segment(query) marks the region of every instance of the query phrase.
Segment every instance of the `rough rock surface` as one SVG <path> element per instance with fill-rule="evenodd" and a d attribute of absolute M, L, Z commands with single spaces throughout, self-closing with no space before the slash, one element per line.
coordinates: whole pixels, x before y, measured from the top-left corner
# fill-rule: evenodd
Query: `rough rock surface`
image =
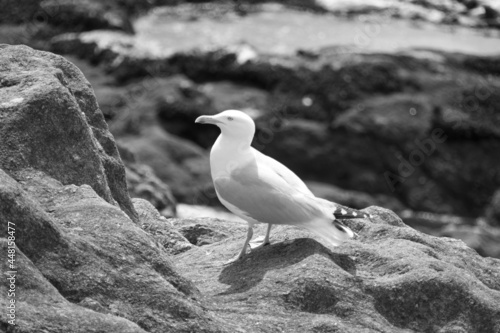
<path fill-rule="evenodd" d="M 307 232 L 291 227 L 276 227 L 271 237 L 272 245 L 252 252 L 242 261 L 226 266 L 221 264 L 236 254 L 245 237 L 244 224 L 229 223 L 215 219 L 204 221 L 215 229 L 227 228 L 231 237 L 220 242 L 194 249 L 177 256 L 178 266 L 200 289 L 213 309 L 230 324 L 229 328 L 235 332 L 483 332 L 498 332 L 500 328 L 500 260 L 481 257 L 461 241 L 448 238 L 439 238 L 423 234 L 407 226 L 392 212 L 379 208 L 370 208 L 365 211 L 376 215 L 373 221 L 345 221 L 359 236 L 340 247 L 332 248 L 322 245 Z M 263 226 L 258 228 L 257 234 L 265 231 Z"/>
<path fill-rule="evenodd" d="M 139 326 L 128 320 L 120 317 L 98 312 L 92 309 L 77 305 L 68 301 L 59 292 L 40 272 L 30 259 L 26 257 L 22 251 L 16 247 L 17 280 L 16 278 L 16 307 L 18 312 L 17 329 L 8 329 L 4 313 L 0 319 L 0 326 L 4 332 L 34 332 L 44 329 L 48 329 L 52 332 L 95 332 L 99 331 L 114 332 L 137 332 L 146 333 Z M 0 244 L 1 250 L 7 253 L 8 243 L 5 238 L 0 238 Z M 12 271 L 7 266 L 6 260 L 2 260 L 2 272 Z M 9 294 L 5 282 L 0 287 L 0 291 L 5 295 Z M 7 297 L 1 297 L 0 303 L 3 308 L 7 308 Z M 89 304 L 98 305 L 95 301 L 91 303 L 89 299 Z M 18 314 L 22 311 L 22 315 Z"/>
<path fill-rule="evenodd" d="M 102 198 L 111 203 L 116 203 L 134 220 L 138 219 L 129 197 L 125 181 L 125 171 L 114 140 L 99 108 L 90 85 L 78 68 L 60 56 L 44 52 L 38 52 L 28 47 L 1 45 L 0 50 L 0 71 L 2 75 L 0 83 L 0 158 L 0 168 L 11 173 L 30 167 L 44 172 L 65 184 L 90 185 Z"/>
<path fill-rule="evenodd" d="M 142 230 L 117 207 L 106 202 L 95 193 L 90 186 L 63 185 L 40 171 L 25 171 L 16 173 L 15 180 L 2 171 L 0 199 L 1 205 L 0 214 L 4 234 L 6 234 L 6 220 L 16 223 L 16 245 L 33 263 L 38 270 L 28 270 L 29 275 L 19 277 L 27 282 L 42 274 L 46 285 L 50 282 L 65 299 L 76 305 L 109 315 L 110 322 L 118 321 L 114 316 L 126 318 L 130 327 L 134 327 L 133 322 L 146 331 L 159 332 L 174 330 L 181 332 L 194 331 L 219 331 L 210 315 L 206 314 L 197 300 L 199 293 L 195 286 L 177 273 L 166 251 L 147 233 Z M 38 330 L 42 328 L 44 314 L 38 312 L 34 319 L 26 320 L 26 326 L 19 324 L 24 329 L 31 326 Z M 143 214 L 141 220 L 142 224 L 154 223 L 153 218 Z M 77 315 L 83 316 L 88 311 L 82 308 Z M 23 307 L 19 306 L 18 312 L 23 314 Z M 151 295 L 162 295 L 152 299 Z M 35 280 L 26 285 L 36 284 Z M 64 325 L 58 329 L 63 332 Z M 23 294 L 22 288 L 18 293 Z"/>
<path fill-rule="evenodd" d="M 178 254 L 187 251 L 193 247 L 191 242 L 180 232 L 174 227 L 174 223 L 172 219 L 168 220 L 158 212 L 154 206 L 149 201 L 139 198 L 133 198 L 133 202 L 138 212 L 140 220 L 140 227 L 154 238 L 160 246 L 164 248 L 169 254 Z"/>

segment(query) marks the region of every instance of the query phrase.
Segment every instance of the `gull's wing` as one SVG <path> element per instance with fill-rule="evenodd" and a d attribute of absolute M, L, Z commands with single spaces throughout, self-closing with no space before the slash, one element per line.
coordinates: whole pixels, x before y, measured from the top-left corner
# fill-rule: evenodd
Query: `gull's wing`
<path fill-rule="evenodd" d="M 252 148 L 255 157 L 258 165 L 263 164 L 270 168 L 277 174 L 285 180 L 290 186 L 306 195 L 310 196 L 314 196 L 313 194 L 306 185 L 294 172 L 289 169 L 284 165 L 276 160 Z"/>
<path fill-rule="evenodd" d="M 276 172 L 265 163 L 258 163 L 256 159 L 234 170 L 229 176 L 214 178 L 214 186 L 219 196 L 242 211 L 249 217 L 263 223 L 300 225 L 321 218 L 325 218 L 325 214 L 320 205 L 314 200 L 315 198 L 304 194 L 303 192 L 295 188 L 281 175 Z"/>

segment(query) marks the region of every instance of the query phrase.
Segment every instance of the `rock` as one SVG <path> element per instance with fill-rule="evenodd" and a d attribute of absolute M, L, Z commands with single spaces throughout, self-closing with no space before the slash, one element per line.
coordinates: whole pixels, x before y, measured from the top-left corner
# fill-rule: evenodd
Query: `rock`
<path fill-rule="evenodd" d="M 114 140 L 100 111 L 89 83 L 75 66 L 61 57 L 48 53 L 35 51 L 27 47 L 2 45 L 0 49 L 0 70 L 3 74 L 0 86 L 0 99 L 4 102 L 0 103 L 0 167 L 10 174 L 28 168 L 33 168 L 44 172 L 65 184 L 88 184 L 104 199 L 113 204 L 117 203 L 133 220 L 137 220 L 137 216 L 128 196 L 125 180 L 125 171 Z"/>
<path fill-rule="evenodd" d="M 96 66 L 83 59 L 74 56 L 66 55 L 65 58 L 79 68 L 91 84 L 95 94 L 99 106 L 109 127 L 109 120 L 115 117 L 120 109 L 126 105 L 129 100 L 128 92 L 121 87 L 116 85 L 113 78 L 105 73 L 100 66 Z"/>
<path fill-rule="evenodd" d="M 125 165 L 127 185 L 131 198 L 141 198 L 146 200 L 149 202 L 166 217 L 172 217 L 176 216 L 176 201 L 168 185 L 163 182 L 157 177 L 152 169 L 147 165 L 137 163 L 134 154 L 124 146 L 118 144 L 118 148 L 123 161 Z"/>
<path fill-rule="evenodd" d="M 229 235 L 247 230 L 247 222 L 239 217 L 229 212 L 224 208 L 217 208 L 208 206 L 196 205 L 178 204 L 178 218 L 169 220 L 180 233 L 184 235 L 189 242 L 194 245 L 201 246 L 221 241 L 229 237 Z"/>
<path fill-rule="evenodd" d="M 199 247 L 215 243 L 222 241 L 235 234 L 246 232 L 248 225 L 246 221 L 233 214 L 219 211 L 211 207 L 196 206 L 188 205 L 182 205 L 181 212 L 188 216 L 192 214 L 185 214 L 190 211 L 199 213 L 188 217 L 169 219 L 169 221 L 190 243 Z M 262 229 L 262 224 L 256 230 Z"/>
<path fill-rule="evenodd" d="M 132 200 L 139 215 L 141 228 L 155 239 L 161 247 L 162 247 L 170 254 L 175 255 L 186 251 L 192 248 L 192 243 L 187 239 L 180 232 L 175 229 L 171 220 L 167 220 L 164 216 L 162 216 L 150 202 L 140 198 L 136 198 Z"/>
<path fill-rule="evenodd" d="M 130 164 L 126 167 L 127 177 L 127 184 L 129 184 L 129 192 L 132 197 L 142 198 L 152 203 L 157 209 L 161 211 L 164 216 L 171 217 L 176 215 L 176 201 L 168 186 L 156 177 L 153 170 L 148 165 Z"/>
<path fill-rule="evenodd" d="M 59 292 L 40 272 L 30 259 L 18 248 L 14 246 L 15 252 L 16 273 L 9 276 L 6 272 L 10 271 L 6 259 L 2 263 L 2 272 L 6 273 L 6 277 L 15 276 L 15 297 L 7 298 L 9 291 L 5 282 L 0 288 L 1 292 L 6 296 L 1 298 L 0 303 L 2 307 L 7 308 L 11 299 L 15 300 L 16 317 L 15 322 L 17 329 L 21 331 L 35 331 L 50 327 L 51 332 L 89 332 L 98 328 L 109 332 L 146 333 L 138 325 L 127 319 L 93 310 L 87 306 L 78 305 L 68 301 Z M 7 323 L 10 319 L 4 311 L 0 319 L 0 325 L 7 333 L 8 329 Z M 9 248 L 7 239 L 3 238 L 0 241 L 0 248 L 6 254 Z"/>
<path fill-rule="evenodd" d="M 16 224 L 16 245 L 33 263 L 39 271 L 58 291 L 60 295 L 74 304 L 78 304 L 102 311 L 111 322 L 120 323 L 119 316 L 149 331 L 217 331 L 216 324 L 210 324 L 209 315 L 202 310 L 198 301 L 199 293 L 193 284 L 176 273 L 166 251 L 150 236 L 129 219 L 119 208 L 108 203 L 95 193 L 90 186 L 63 185 L 42 172 L 29 170 L 16 173 L 16 180 L 1 171 L 0 216 L 2 221 L 10 221 Z M 154 216 L 143 213 L 145 209 L 138 205 L 143 222 L 155 222 Z M 35 325 L 35 330 L 41 329 L 39 322 L 29 319 L 26 325 Z M 52 313 L 59 323 L 67 321 L 56 313 Z M 151 300 L 151 294 L 163 296 Z M 81 309 L 80 314 L 86 313 Z"/>
<path fill-rule="evenodd" d="M 375 330 L 385 332 L 497 332 L 500 328 L 500 260 L 481 257 L 461 241 L 425 235 L 408 227 L 391 211 L 372 207 L 365 211 L 376 215 L 373 221 L 353 220 L 345 222 L 359 235 L 356 239 L 334 248 L 325 245 L 305 231 L 290 227 L 276 227 L 271 236 L 272 245 L 252 252 L 242 261 L 226 266 L 216 264 L 235 256 L 244 239 L 246 231 L 233 232 L 231 237 L 221 242 L 193 249 L 177 257 L 180 269 L 195 282 L 210 303 L 210 309 L 214 309 L 229 322 L 233 331 L 260 332 L 291 331 L 312 332 L 355 332 Z M 252 316 L 241 315 L 250 311 Z M 214 218 L 211 223 L 219 223 Z"/>

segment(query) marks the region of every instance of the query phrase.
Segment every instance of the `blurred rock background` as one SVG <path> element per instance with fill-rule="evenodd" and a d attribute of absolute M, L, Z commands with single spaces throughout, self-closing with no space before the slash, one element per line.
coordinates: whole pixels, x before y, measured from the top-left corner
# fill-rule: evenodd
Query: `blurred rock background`
<path fill-rule="evenodd" d="M 185 211 L 186 204 L 220 206 L 211 185 L 208 159 L 209 149 L 218 134 L 217 129 L 195 125 L 193 121 L 198 115 L 215 113 L 232 108 L 243 110 L 253 116 L 259 126 L 253 146 L 283 162 L 304 179 L 318 196 L 357 208 L 378 205 L 394 210 L 410 226 L 433 235 L 460 238 L 484 256 L 500 257 L 500 30 L 500 4 L 494 0 L 402 1 L 211 1 L 131 1 L 63 0 L 23 1 L 3 0 L 0 16 L 0 43 L 21 44 L 63 55 L 80 68 L 91 84 L 126 167 L 126 176 L 131 196 L 147 199 L 167 217 L 175 216 L 178 207 Z"/>

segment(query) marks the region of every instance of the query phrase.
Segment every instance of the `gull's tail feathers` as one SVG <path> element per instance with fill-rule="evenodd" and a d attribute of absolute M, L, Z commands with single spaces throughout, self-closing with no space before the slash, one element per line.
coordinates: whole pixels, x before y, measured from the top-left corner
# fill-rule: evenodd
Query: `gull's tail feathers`
<path fill-rule="evenodd" d="M 323 219 L 317 219 L 311 222 L 301 225 L 301 226 L 305 228 L 314 234 L 326 241 L 333 246 L 338 246 L 347 240 L 354 236 L 354 232 L 346 226 L 340 222 L 336 220 L 330 220 L 321 218 Z"/>

